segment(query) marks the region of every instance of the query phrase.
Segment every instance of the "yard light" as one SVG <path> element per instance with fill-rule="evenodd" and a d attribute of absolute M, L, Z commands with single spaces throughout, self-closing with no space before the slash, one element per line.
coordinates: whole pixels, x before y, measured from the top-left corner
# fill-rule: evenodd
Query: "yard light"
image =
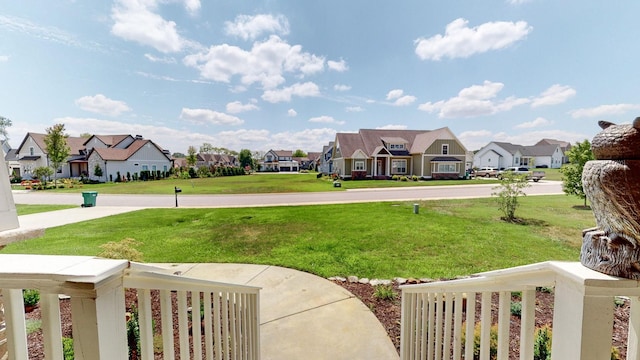
<path fill-rule="evenodd" d="M 181 188 L 175 187 L 174 186 L 175 200 L 175 207 L 178 207 L 178 193 L 180 193 L 182 192 Z"/>

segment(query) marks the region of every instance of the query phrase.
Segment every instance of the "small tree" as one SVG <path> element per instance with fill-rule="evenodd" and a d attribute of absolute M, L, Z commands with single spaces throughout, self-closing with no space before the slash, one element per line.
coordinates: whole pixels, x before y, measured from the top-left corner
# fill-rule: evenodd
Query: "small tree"
<path fill-rule="evenodd" d="M 33 176 L 37 178 L 43 182 L 45 182 L 53 175 L 53 171 L 50 167 L 42 166 L 43 167 L 38 167 L 33 170 Z"/>
<path fill-rule="evenodd" d="M 519 205 L 518 201 L 518 197 L 522 196 L 526 196 L 526 193 L 522 190 L 531 186 L 528 181 L 526 174 L 515 174 L 512 172 L 504 172 L 500 180 L 500 186 L 494 188 L 493 196 L 498 196 L 499 209 L 504 215 L 503 220 L 510 222 L 516 221 L 515 212 Z"/>
<path fill-rule="evenodd" d="M 579 142 L 566 153 L 570 163 L 563 166 L 560 170 L 563 182 L 563 192 L 568 195 L 574 195 L 584 200 L 584 206 L 587 207 L 587 201 L 582 182 L 582 174 L 586 162 L 594 159 L 590 143 L 587 139 L 582 142 Z"/>
<path fill-rule="evenodd" d="M 188 150 L 188 154 L 186 158 L 187 165 L 190 167 L 192 167 L 196 165 L 197 161 L 196 150 L 194 146 L 189 146 Z"/>
<path fill-rule="evenodd" d="M 251 151 L 247 149 L 241 149 L 240 153 L 239 154 L 239 160 L 240 164 L 243 168 L 248 166 L 251 168 L 253 168 L 254 161 L 253 160 Z"/>
<path fill-rule="evenodd" d="M 8 135 L 7 128 L 11 126 L 12 126 L 12 121 L 9 119 L 5 117 L 0 116 L 0 135 L 4 140 L 8 140 Z"/>
<path fill-rule="evenodd" d="M 99 178 L 101 178 L 103 176 L 103 172 L 102 169 L 99 164 L 96 164 L 94 167 L 94 175 Z"/>
<path fill-rule="evenodd" d="M 69 156 L 71 150 L 67 143 L 67 139 L 68 135 L 64 133 L 64 124 L 58 124 L 46 129 L 47 134 L 44 139 L 49 162 L 54 171 L 54 187 L 57 187 L 57 170 L 66 160 Z"/>

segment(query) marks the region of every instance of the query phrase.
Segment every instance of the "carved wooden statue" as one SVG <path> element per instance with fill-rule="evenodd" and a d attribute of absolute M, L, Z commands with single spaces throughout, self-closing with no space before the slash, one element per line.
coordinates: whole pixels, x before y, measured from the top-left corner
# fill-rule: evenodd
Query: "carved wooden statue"
<path fill-rule="evenodd" d="M 599 125 L 603 130 L 595 136 L 592 142 L 592 149 L 595 159 L 586 163 L 582 176 L 583 188 L 594 213 L 597 227 L 584 230 L 581 254 L 581 263 L 585 266 L 597 271 L 611 275 L 640 280 L 640 116 L 630 124 L 618 125 L 600 120 Z"/>

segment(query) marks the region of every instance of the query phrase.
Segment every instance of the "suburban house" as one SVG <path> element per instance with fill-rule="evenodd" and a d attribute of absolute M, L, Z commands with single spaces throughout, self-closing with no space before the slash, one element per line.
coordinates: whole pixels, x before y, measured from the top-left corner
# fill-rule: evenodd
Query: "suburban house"
<path fill-rule="evenodd" d="M 9 143 L 5 140 L 0 140 L 0 156 L 4 156 L 8 168 L 8 172 L 11 177 L 16 176 L 20 176 L 20 164 L 17 157 L 17 149 L 12 149 Z"/>
<path fill-rule="evenodd" d="M 294 157 L 293 160 L 297 161 L 299 164 L 299 169 L 302 170 L 314 170 L 317 168 L 318 164 L 318 159 L 320 158 L 321 154 L 320 152 L 309 152 L 306 157 Z"/>
<path fill-rule="evenodd" d="M 498 169 L 514 166 L 560 168 L 564 160 L 564 153 L 560 144 L 545 144 L 529 146 L 525 146 L 504 142 L 492 142 L 479 150 L 474 157 L 473 166 L 477 168 L 482 167 L 492 167 Z"/>
<path fill-rule="evenodd" d="M 230 155 L 220 154 L 198 153 L 197 158 L 196 166 L 224 166 L 235 167 L 239 166 L 239 162 L 236 156 Z"/>
<path fill-rule="evenodd" d="M 402 130 L 362 129 L 355 133 L 337 133 L 334 143 L 333 152 L 333 172 L 342 178 L 351 179 L 367 178 L 386 179 L 395 175 L 416 176 L 426 179 L 457 179 L 464 176 L 467 150 L 448 127 L 434 130 Z"/>
<path fill-rule="evenodd" d="M 318 172 L 325 174 L 331 174 L 333 171 L 333 165 L 332 156 L 333 152 L 334 142 L 332 141 L 327 145 L 323 146 L 322 152 L 318 162 L 319 163 L 318 168 Z"/>
<path fill-rule="evenodd" d="M 548 139 L 544 138 L 534 145 L 536 146 L 541 145 L 559 145 L 564 155 L 563 158 L 563 163 L 568 163 L 569 161 L 567 155 L 566 157 L 567 151 L 571 149 L 571 145 L 569 142 L 552 139 Z"/>
<path fill-rule="evenodd" d="M 168 150 L 164 150 L 152 141 L 147 139 L 143 139 L 139 134 L 135 138 L 129 135 L 123 137 L 119 136 L 108 137 L 93 135 L 86 143 L 89 149 L 87 159 L 89 171 L 89 177 L 99 181 L 114 181 L 120 173 L 121 178 L 125 177 L 127 173 L 140 175 L 143 171 L 150 171 L 154 173 L 158 171 L 165 173 L 169 171 L 172 167 L 172 161 Z M 103 176 L 96 175 L 96 170 L 99 166 Z"/>
<path fill-rule="evenodd" d="M 20 165 L 19 170 L 20 175 L 26 179 L 31 179 L 33 170 L 38 167 L 44 167 L 49 166 L 49 161 L 46 150 L 46 145 L 44 140 L 47 135 L 36 133 L 27 133 L 20 145 L 16 150 L 18 161 Z M 57 178 L 79 177 L 88 174 L 86 158 L 86 153 L 84 143 L 87 139 L 79 137 L 67 137 L 67 143 L 70 148 L 70 155 L 67 163 L 57 169 Z"/>
<path fill-rule="evenodd" d="M 264 158 L 260 162 L 260 171 L 272 171 L 295 172 L 299 170 L 299 162 L 293 159 L 293 151 L 289 150 L 270 150 L 265 153 Z"/>

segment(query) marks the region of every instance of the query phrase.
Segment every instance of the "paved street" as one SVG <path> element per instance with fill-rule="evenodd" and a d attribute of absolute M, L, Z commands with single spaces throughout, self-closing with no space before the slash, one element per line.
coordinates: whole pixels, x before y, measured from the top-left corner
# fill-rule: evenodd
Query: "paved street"
<path fill-rule="evenodd" d="M 326 204 L 389 201 L 402 201 L 471 198 L 490 197 L 498 183 L 492 181 L 490 184 L 451 186 L 429 186 L 402 188 L 365 189 L 308 193 L 254 194 L 222 195 L 188 195 L 188 189 L 183 189 L 184 193 L 178 195 L 178 201 L 179 207 L 232 207 L 277 206 L 315 204 Z M 123 195 L 103 194 L 99 193 L 96 201 L 98 206 L 160 207 L 175 207 L 175 195 Z M 15 204 L 83 204 L 82 194 L 57 194 L 40 191 L 13 191 Z M 531 182 L 531 187 L 526 189 L 527 195 L 540 195 L 563 194 L 560 181 L 542 181 L 535 183 Z"/>

